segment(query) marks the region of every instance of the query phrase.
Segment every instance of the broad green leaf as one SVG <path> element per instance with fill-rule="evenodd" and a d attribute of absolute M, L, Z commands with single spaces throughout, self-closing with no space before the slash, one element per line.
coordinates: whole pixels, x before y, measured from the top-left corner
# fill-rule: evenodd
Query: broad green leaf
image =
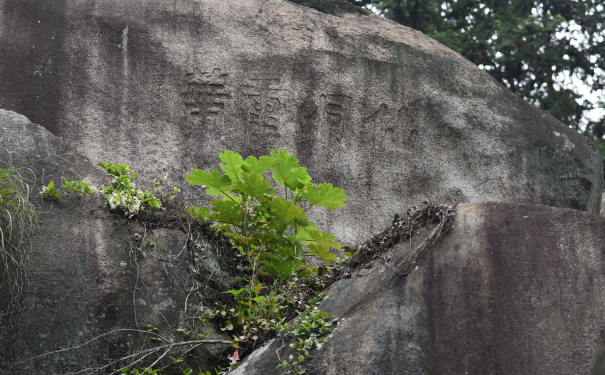
<path fill-rule="evenodd" d="M 261 175 L 274 165 L 277 161 L 272 158 L 268 156 L 261 156 L 258 160 L 255 156 L 250 156 L 243 162 L 242 168 L 245 172 L 252 173 L 257 173 Z"/>
<path fill-rule="evenodd" d="M 340 207 L 344 207 L 345 206 L 344 202 L 347 198 L 343 190 L 339 188 L 334 188 L 330 183 L 324 183 L 316 185 L 309 182 L 306 187 L 305 192 L 301 192 L 302 197 L 308 201 L 309 203 L 308 207 L 315 206 L 319 206 L 334 210 Z"/>
<path fill-rule="evenodd" d="M 209 217 L 213 220 L 218 222 L 231 224 L 240 227 L 241 223 L 241 218 L 240 207 L 236 203 L 232 201 L 222 200 L 213 200 L 209 203 L 215 206 L 211 209 L 215 212 Z"/>
<path fill-rule="evenodd" d="M 292 168 L 296 167 L 298 163 L 299 160 L 294 157 L 294 156 L 287 153 L 288 152 L 282 149 L 278 149 L 277 151 L 272 149 L 270 152 L 271 157 L 276 160 L 283 160 L 288 162 L 289 163 L 295 163 L 290 167 Z"/>
<path fill-rule="evenodd" d="M 337 237 L 329 232 L 322 232 L 315 228 L 309 228 L 305 230 L 310 236 L 314 242 L 324 244 L 334 248 L 340 249 L 341 245 L 334 241 Z"/>
<path fill-rule="evenodd" d="M 300 220 L 306 220 L 306 216 L 302 209 L 290 201 L 283 199 L 279 197 L 274 197 L 270 203 L 271 209 L 272 207 L 271 213 L 277 220 L 283 223 L 294 221 L 295 219 Z"/>
<path fill-rule="evenodd" d="M 240 245 L 242 248 L 246 247 L 249 243 L 248 239 L 245 237 L 236 232 L 230 231 L 226 227 L 226 232 L 225 232 L 232 240 L 236 245 Z"/>
<path fill-rule="evenodd" d="M 252 300 L 257 303 L 260 303 L 264 301 L 266 297 L 264 296 L 259 296 L 252 299 Z"/>
<path fill-rule="evenodd" d="M 209 218 L 211 214 L 208 208 L 209 207 L 200 207 L 192 206 L 187 208 L 187 211 L 191 214 L 193 218 L 200 221 Z"/>
<path fill-rule="evenodd" d="M 305 242 L 313 239 L 311 235 L 305 230 L 301 228 L 299 228 L 298 232 L 294 235 L 287 235 L 289 239 L 293 242 Z"/>
<path fill-rule="evenodd" d="M 238 290 L 231 290 L 223 292 L 222 292 L 223 294 L 228 293 L 232 294 L 236 296 L 238 296 L 238 295 L 246 290 L 245 288 L 242 288 Z"/>
<path fill-rule="evenodd" d="M 329 252 L 329 246 L 325 244 L 317 243 L 309 243 L 308 246 L 308 251 L 306 252 L 321 258 L 327 264 L 329 264 L 329 261 L 337 261 L 337 256 Z"/>
<path fill-rule="evenodd" d="M 264 179 L 262 175 L 255 173 L 251 173 L 241 172 L 239 180 L 233 184 L 232 190 L 245 194 L 252 198 L 259 200 L 265 200 L 267 196 L 274 195 L 275 191 L 272 189 L 266 189 L 272 185 Z"/>
<path fill-rule="evenodd" d="M 252 237 L 265 244 L 269 245 L 277 242 L 278 238 L 277 240 L 275 236 L 273 233 L 267 233 L 263 231 L 258 231 L 258 230 L 253 232 Z"/>
<path fill-rule="evenodd" d="M 311 180 L 311 178 L 308 173 L 304 167 L 300 167 L 293 169 L 290 173 L 286 173 L 285 182 L 286 180 L 286 185 L 291 191 L 295 191 L 303 189 Z"/>
<path fill-rule="evenodd" d="M 241 155 L 230 150 L 225 150 L 225 152 L 219 155 L 219 158 L 225 162 L 225 164 L 221 163 L 219 164 L 222 170 L 231 178 L 232 182 L 237 181 L 242 170 L 243 159 L 242 159 Z"/>
<path fill-rule="evenodd" d="M 288 187 L 291 191 L 304 188 L 305 184 L 311 181 L 311 178 L 304 167 L 298 167 L 298 160 L 294 156 L 290 155 L 285 151 L 280 149 L 276 152 L 275 150 L 271 150 L 271 155 L 274 159 L 276 163 L 271 169 L 273 172 L 273 177 L 280 185 Z"/>
<path fill-rule="evenodd" d="M 190 171 L 192 172 L 186 177 L 186 181 L 190 184 L 195 185 L 202 185 L 207 188 L 206 193 L 212 196 L 218 196 L 227 197 L 227 193 L 232 183 L 230 179 L 227 175 L 222 175 L 216 168 L 209 173 L 198 169 Z"/>

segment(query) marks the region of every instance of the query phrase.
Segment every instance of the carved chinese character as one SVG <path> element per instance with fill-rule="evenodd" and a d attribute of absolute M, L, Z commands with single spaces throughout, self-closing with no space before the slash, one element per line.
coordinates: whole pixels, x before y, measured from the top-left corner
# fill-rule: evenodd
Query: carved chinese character
<path fill-rule="evenodd" d="M 389 131 L 390 115 L 389 109 L 387 105 L 383 103 L 377 111 L 363 120 L 363 130 L 361 135 L 365 144 L 370 145 L 374 148 L 380 148 L 384 147 L 385 140 L 385 136 L 389 136 Z"/>
<path fill-rule="evenodd" d="M 215 69 L 211 72 L 197 70 L 186 75 L 186 84 L 181 94 L 184 103 L 190 115 L 203 117 L 216 115 L 223 112 L 225 107 L 226 101 L 231 98 L 231 94 L 226 86 L 228 74 L 222 73 L 221 69 Z"/>
<path fill-rule="evenodd" d="M 412 151 L 416 145 L 418 132 L 414 126 L 407 106 L 404 106 L 396 112 L 383 103 L 378 110 L 368 117 L 363 120 L 363 132 L 362 137 L 364 137 L 366 142 L 371 143 L 375 149 L 390 150 L 405 152 Z"/>
<path fill-rule="evenodd" d="M 278 82 L 271 80 L 248 80 L 241 88 L 246 108 L 246 115 L 248 124 L 258 129 L 263 128 L 277 133 L 281 122 L 280 118 L 284 116 L 285 106 L 285 102 L 290 95 L 289 91 L 278 88 Z"/>
<path fill-rule="evenodd" d="M 397 123 L 401 134 L 400 139 L 401 150 L 406 151 L 413 151 L 416 147 L 418 135 L 418 130 L 415 122 L 413 116 L 413 110 L 412 112 L 407 104 L 398 110 L 397 117 Z"/>
<path fill-rule="evenodd" d="M 344 127 L 347 122 L 347 118 L 348 114 L 350 97 L 338 94 L 320 95 L 319 121 L 320 125 L 319 133 L 318 137 L 327 137 L 331 140 L 339 142 L 342 140 L 344 133 Z"/>

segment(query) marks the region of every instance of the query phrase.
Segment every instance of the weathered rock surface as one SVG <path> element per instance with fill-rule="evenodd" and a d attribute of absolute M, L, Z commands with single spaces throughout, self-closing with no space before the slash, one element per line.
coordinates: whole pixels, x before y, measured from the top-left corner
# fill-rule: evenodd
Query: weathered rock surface
<path fill-rule="evenodd" d="M 95 336 L 117 329 L 141 329 L 144 324 L 154 326 L 169 337 L 176 334 L 175 330 L 186 323 L 183 311 L 186 296 L 180 284 L 187 275 L 186 256 L 163 264 L 150 255 L 159 254 L 165 258 L 173 258 L 182 251 L 186 241 L 186 235 L 177 229 L 162 229 L 152 230 L 109 214 L 98 196 L 85 198 L 66 195 L 59 201 L 45 199 L 42 204 L 38 193 L 40 185 L 54 181 L 59 192 L 63 176 L 70 180 L 87 179 L 97 187 L 102 182 L 109 183 L 102 169 L 74 151 L 64 142 L 40 126 L 29 122 L 26 117 L 0 109 L 0 167 L 10 164 L 27 168 L 20 171 L 37 184 L 31 197 L 42 212 L 31 239 L 31 255 L 26 267 L 28 284 L 17 304 L 9 309 L 7 283 L 0 284 L 0 374 L 42 374 L 67 373 L 103 363 L 106 359 L 119 357 L 137 348 L 143 335 L 132 333 L 111 335 L 79 350 L 63 352 L 29 361 L 14 367 L 8 366 L 51 351 L 80 345 Z M 151 238 L 155 248 L 145 246 L 146 240 L 136 238 L 136 233 Z M 139 247 L 148 254 L 144 259 Z M 220 331 L 215 337 L 221 337 Z"/>
<path fill-rule="evenodd" d="M 503 203 L 459 204 L 454 228 L 416 264 L 417 268 L 407 276 L 393 276 L 393 269 L 411 248 L 407 241 L 393 248 L 388 266 L 378 261 L 373 268 L 339 282 L 331 288 L 323 308 L 332 314 L 340 314 L 341 321 L 332 334 L 304 365 L 310 374 L 482 374 L 513 374 L 560 375 L 589 373 L 605 322 L 605 218 L 578 211 L 536 205 Z M 281 361 L 275 351 L 282 346 L 282 342 L 274 342 L 254 353 L 234 374 L 282 374 L 281 362 L 289 353 L 287 347 L 280 350 Z"/>
<path fill-rule="evenodd" d="M 297 155 L 317 181 L 330 182 L 349 193 L 348 206 L 337 214 L 312 217 L 348 245 L 361 241 L 387 226 L 392 215 L 424 200 L 435 202 L 464 202 L 497 201 L 531 203 L 573 208 L 598 214 L 602 190 L 602 166 L 597 149 L 589 140 L 515 96 L 479 68 L 427 36 L 339 1 L 317 0 L 176 1 L 148 0 L 67 1 L 61 0 L 0 0 L 0 106 L 30 117 L 94 162 L 107 160 L 134 164 L 143 179 L 167 173 L 171 183 L 183 186 L 190 201 L 201 201 L 201 190 L 185 186 L 184 177 L 192 168 L 216 168 L 218 154 L 226 149 L 256 155 L 266 154 L 272 148 L 283 148 Z"/>

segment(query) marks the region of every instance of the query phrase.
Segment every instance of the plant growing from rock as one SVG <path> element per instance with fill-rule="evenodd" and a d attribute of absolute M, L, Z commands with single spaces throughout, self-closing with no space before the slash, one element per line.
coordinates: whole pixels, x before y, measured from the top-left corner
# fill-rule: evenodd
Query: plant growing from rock
<path fill-rule="evenodd" d="M 314 184 L 304 167 L 298 167 L 298 159 L 283 150 L 271 150 L 271 156 L 249 157 L 245 160 L 238 153 L 228 150 L 218 156 L 225 162 L 220 164 L 223 173 L 216 169 L 209 172 L 194 169 L 186 178 L 187 182 L 193 185 L 202 185 L 207 189 L 206 193 L 219 199 L 210 201 L 211 207 L 190 207 L 189 210 L 197 220 L 210 220 L 231 239 L 239 251 L 250 259 L 251 271 L 250 286 L 257 289 L 257 276 L 272 276 L 280 280 L 286 280 L 294 274 L 300 274 L 313 271 L 306 261 L 304 256 L 316 256 L 328 263 L 337 259 L 336 255 L 329 252 L 330 247 L 340 249 L 341 245 L 336 242 L 333 234 L 319 231 L 313 223 L 308 221 L 306 214 L 310 208 L 317 206 L 333 210 L 345 206 L 344 202 L 347 197 L 342 189 L 334 187 L 328 183 Z M 272 171 L 273 184 L 266 180 L 264 173 Z M 281 188 L 276 190 L 274 184 Z"/>
<path fill-rule="evenodd" d="M 80 182 L 74 181 L 69 181 L 64 177 L 64 185 L 62 186 L 63 190 L 67 191 L 71 191 L 77 194 L 82 194 L 83 196 L 96 194 L 97 190 L 96 188 L 89 185 L 87 180 L 85 179 Z"/>
<path fill-rule="evenodd" d="M 308 255 L 318 257 L 327 264 L 337 260 L 337 256 L 330 252 L 330 248 L 341 249 L 333 234 L 321 231 L 305 216 L 309 209 L 316 206 L 334 210 L 345 205 L 346 196 L 343 190 L 327 183 L 315 184 L 304 167 L 298 167 L 298 159 L 283 150 L 271 150 L 270 155 L 258 158 L 251 156 L 244 160 L 240 154 L 228 150 L 218 156 L 224 163 L 219 164 L 222 172 L 217 169 L 207 172 L 198 169 L 192 171 L 186 178 L 189 184 L 205 186 L 207 194 L 219 198 L 210 201 L 211 207 L 190 207 L 189 211 L 196 220 L 213 222 L 214 226 L 228 236 L 242 255 L 248 258 L 250 266 L 245 268 L 250 274 L 245 287 L 227 292 L 233 294 L 236 304 L 235 308 L 214 311 L 212 316 L 226 318 L 224 330 L 237 332 L 231 345 L 236 349 L 231 359 L 231 366 L 236 365 L 242 344 L 256 341 L 268 331 L 283 332 L 285 328 L 283 310 L 288 298 L 287 293 L 280 293 L 274 288 L 277 282 L 285 282 L 294 276 L 302 277 L 324 272 L 326 267 L 312 267 L 307 262 Z M 269 287 L 259 282 L 261 276 L 274 283 Z M 270 173 L 273 181 L 268 181 L 264 176 Z"/>
<path fill-rule="evenodd" d="M 29 202 L 30 188 L 26 180 L 19 173 L 19 168 L 0 168 L 0 282 L 9 284 L 11 303 L 22 293 L 24 269 L 27 253 L 22 242 L 30 235 L 31 228 L 36 221 L 37 215 L 33 205 Z"/>
<path fill-rule="evenodd" d="M 154 180 L 153 192 L 147 190 L 143 190 L 135 186 L 134 180 L 136 179 L 137 173 L 133 171 L 133 167 L 124 163 L 120 164 L 114 164 L 110 162 L 103 162 L 98 164 L 103 167 L 112 177 L 113 181 L 112 185 L 102 187 L 104 196 L 110 208 L 123 210 L 126 215 L 131 217 L 137 214 L 141 208 L 145 205 L 152 209 L 157 209 L 162 206 L 160 198 L 156 197 L 153 193 L 154 192 L 159 193 L 158 186 L 162 185 L 166 177 L 159 180 Z"/>
<path fill-rule="evenodd" d="M 326 340 L 324 336 L 330 333 L 332 324 L 329 314 L 321 310 L 316 306 L 310 306 L 306 305 L 306 314 L 302 314 L 295 322 L 286 325 L 278 326 L 279 331 L 285 333 L 285 335 L 294 338 L 291 347 L 296 353 L 288 356 L 280 365 L 285 369 L 291 367 L 287 373 L 292 373 L 301 374 L 305 372 L 302 365 L 305 359 L 312 357 L 310 351 Z"/>
<path fill-rule="evenodd" d="M 41 191 L 40 192 L 41 197 L 43 198 L 47 198 L 49 197 L 60 201 L 61 197 L 55 189 L 54 186 L 54 181 L 50 181 L 48 185 L 47 186 L 43 186 Z"/>
<path fill-rule="evenodd" d="M 102 186 L 102 191 L 107 203 L 111 209 L 115 209 L 123 211 L 130 218 L 139 213 L 140 208 L 148 207 L 151 209 L 158 209 L 162 207 L 162 202 L 159 196 L 162 194 L 161 187 L 165 181 L 166 177 L 154 181 L 153 189 L 143 190 L 137 187 L 134 181 L 137 175 L 132 166 L 124 163 L 116 164 L 109 162 L 98 163 L 112 176 L 112 184 L 109 186 Z M 64 183 L 61 188 L 66 192 L 71 192 L 85 196 L 97 193 L 98 189 L 90 185 L 86 179 L 79 181 L 70 181 L 63 177 Z M 62 198 L 56 190 L 52 180 L 48 185 L 43 187 L 40 193 L 43 199 L 49 197 L 58 200 Z M 174 194 L 180 192 L 175 186 Z M 170 199 L 174 197 L 170 195 L 166 197 Z"/>
<path fill-rule="evenodd" d="M 83 195 L 84 196 L 89 195 L 93 195 L 97 192 L 97 188 L 93 187 L 89 185 L 87 180 L 85 179 L 79 182 L 77 181 L 69 181 L 64 177 L 64 183 L 61 188 L 66 192 L 70 191 L 74 193 Z M 54 181 L 50 181 L 48 185 L 41 188 L 40 195 L 44 198 L 52 198 L 60 201 L 61 197 L 55 189 L 54 185 Z"/>
<path fill-rule="evenodd" d="M 334 235 L 320 231 L 306 216 L 309 209 L 318 206 L 333 210 L 343 206 L 347 197 L 342 190 L 329 184 L 313 184 L 305 168 L 298 166 L 298 160 L 283 150 L 271 151 L 271 156 L 250 157 L 245 160 L 238 154 L 228 150 L 218 156 L 225 163 L 219 165 L 223 173 L 216 169 L 209 172 L 194 170 L 186 177 L 189 184 L 206 186 L 208 194 L 219 198 L 211 201 L 211 207 L 191 207 L 187 210 L 197 220 L 204 223 L 210 222 L 231 240 L 232 244 L 248 262 L 249 266 L 240 267 L 241 276 L 237 281 L 246 281 L 243 288 L 225 291 L 234 296 L 235 306 L 220 306 L 197 317 L 203 324 L 208 317 L 223 321 L 223 331 L 228 331 L 234 338 L 230 341 L 208 339 L 209 332 L 199 333 L 192 330 L 178 329 L 185 336 L 183 341 L 168 340 L 158 334 L 157 330 L 116 330 L 115 332 L 130 331 L 148 335 L 156 345 L 107 364 L 100 369 L 108 369 L 114 363 L 129 363 L 113 372 L 128 374 L 146 374 L 161 373 L 163 369 L 155 368 L 169 352 L 180 347 L 187 348 L 185 354 L 173 359 L 173 365 L 182 362 L 183 356 L 202 345 L 213 344 L 231 344 L 235 351 L 230 357 L 230 368 L 236 367 L 240 357 L 247 350 L 276 335 L 294 339 L 293 348 L 297 354 L 285 363 L 291 372 L 303 373 L 302 362 L 310 355 L 309 351 L 323 341 L 322 336 L 331 331 L 330 316 L 317 308 L 322 298 L 319 291 L 325 288 L 322 278 L 334 268 L 334 263 L 342 259 L 330 252 L 330 247 L 341 249 Z M 129 164 L 99 163 L 114 178 L 111 186 L 101 189 L 110 208 L 123 211 L 130 218 L 146 207 L 153 209 L 162 208 L 160 187 L 165 179 L 155 180 L 153 189 L 142 191 L 134 183 L 137 174 Z M 80 182 L 65 180 L 63 190 L 85 195 L 97 192 L 84 180 Z M 152 353 L 162 353 L 157 360 L 140 370 L 132 366 Z M 323 259 L 325 266 L 313 267 L 306 262 L 309 255 Z M 52 181 L 41 193 L 53 197 L 57 194 Z M 305 279 L 313 274 L 316 287 L 303 284 Z M 230 371 L 219 366 L 214 373 L 221 374 Z M 184 374 L 189 375 L 195 372 L 190 368 L 181 369 Z M 114 332 L 109 332 L 93 338 L 90 342 Z M 210 375 L 209 371 L 199 370 L 200 375 Z M 291 323 L 287 322 L 298 315 L 299 319 Z M 271 172 L 273 182 L 266 179 Z"/>

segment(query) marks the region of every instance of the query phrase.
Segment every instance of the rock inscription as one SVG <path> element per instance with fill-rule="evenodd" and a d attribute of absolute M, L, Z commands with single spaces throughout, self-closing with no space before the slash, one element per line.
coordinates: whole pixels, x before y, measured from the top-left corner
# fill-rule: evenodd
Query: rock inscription
<path fill-rule="evenodd" d="M 215 116 L 223 112 L 227 101 L 233 97 L 227 85 L 228 74 L 224 73 L 221 69 L 216 68 L 210 71 L 206 71 L 195 69 L 194 72 L 187 73 L 185 77 L 186 84 L 181 93 L 181 97 L 189 115 L 197 117 L 202 117 Z"/>
<path fill-rule="evenodd" d="M 363 138 L 376 149 L 391 150 L 403 152 L 410 152 L 415 149 L 418 135 L 418 131 L 414 125 L 409 113 L 408 107 L 404 106 L 397 110 L 390 109 L 387 104 L 382 103 L 378 110 L 363 120 Z"/>
<path fill-rule="evenodd" d="M 287 103 L 291 96 L 290 91 L 280 88 L 278 80 L 266 79 L 253 79 L 251 80 L 246 80 L 239 90 L 241 94 L 241 100 L 246 111 L 246 121 L 250 129 L 269 131 L 278 134 L 283 121 L 283 117 L 286 113 Z"/>

